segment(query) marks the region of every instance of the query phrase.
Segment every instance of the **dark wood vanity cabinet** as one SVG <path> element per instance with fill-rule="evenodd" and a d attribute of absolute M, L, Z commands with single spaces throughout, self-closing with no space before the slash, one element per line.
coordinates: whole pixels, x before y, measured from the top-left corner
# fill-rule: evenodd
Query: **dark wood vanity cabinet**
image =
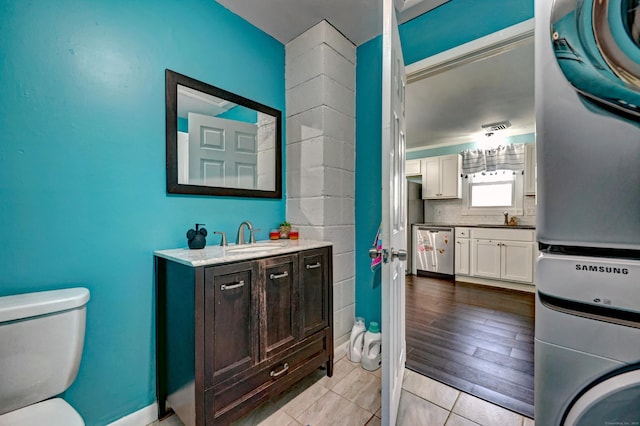
<path fill-rule="evenodd" d="M 331 246 L 220 265 L 192 267 L 156 256 L 157 308 L 157 390 L 160 419 L 168 412 L 167 402 L 187 426 L 228 424 L 321 367 L 327 369 L 327 375 L 332 376 L 333 352 L 332 309 L 332 255 Z"/>

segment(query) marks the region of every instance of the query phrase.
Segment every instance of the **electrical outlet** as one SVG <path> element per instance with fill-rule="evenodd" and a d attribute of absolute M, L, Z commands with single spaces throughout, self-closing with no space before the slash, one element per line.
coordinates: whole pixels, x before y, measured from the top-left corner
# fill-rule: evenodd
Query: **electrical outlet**
<path fill-rule="evenodd" d="M 533 207 L 529 207 L 525 209 L 527 215 L 535 215 L 536 213 L 536 209 Z"/>
<path fill-rule="evenodd" d="M 436 214 L 439 216 L 443 215 L 442 214 L 442 209 L 438 208 L 437 210 L 436 208 Z"/>

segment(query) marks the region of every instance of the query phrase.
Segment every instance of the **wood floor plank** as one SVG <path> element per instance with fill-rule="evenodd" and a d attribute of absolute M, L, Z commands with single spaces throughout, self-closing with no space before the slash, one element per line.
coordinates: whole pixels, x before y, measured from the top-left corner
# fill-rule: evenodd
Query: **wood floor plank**
<path fill-rule="evenodd" d="M 412 360 L 425 363 L 428 359 L 431 368 L 434 369 L 429 376 L 434 379 L 445 383 L 446 375 L 453 376 L 459 379 L 503 394 L 525 402 L 533 401 L 533 377 L 530 383 L 515 383 L 512 381 L 503 379 L 509 374 L 505 372 L 503 376 L 497 376 L 482 370 L 451 359 L 428 353 L 418 350 L 412 351 Z"/>
<path fill-rule="evenodd" d="M 512 356 L 508 356 L 481 348 L 477 348 L 473 355 L 474 356 L 500 365 L 504 367 L 522 372 L 532 377 L 534 372 L 533 360 L 525 360 Z"/>
<path fill-rule="evenodd" d="M 533 294 L 466 283 L 458 283 L 425 277 L 407 276 L 406 320 L 407 356 L 407 367 L 422 374 L 501 406 L 529 417 L 533 416 L 533 356 L 534 298 Z"/>
<path fill-rule="evenodd" d="M 419 337 L 427 338 L 429 335 L 433 335 L 453 341 L 460 341 L 461 337 L 454 332 L 444 330 L 440 330 L 434 327 L 418 328 L 414 325 L 410 325 L 407 322 L 407 329 L 406 334 L 407 338 L 415 334 Z M 464 341 L 466 344 L 509 356 L 511 353 L 513 348 L 511 345 L 488 341 L 484 339 L 470 336 L 465 336 Z"/>

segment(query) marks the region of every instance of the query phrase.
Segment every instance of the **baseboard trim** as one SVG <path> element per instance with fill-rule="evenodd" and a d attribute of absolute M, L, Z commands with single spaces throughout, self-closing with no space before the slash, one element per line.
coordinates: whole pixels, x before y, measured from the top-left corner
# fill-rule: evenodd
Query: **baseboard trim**
<path fill-rule="evenodd" d="M 148 406 L 141 409 L 125 416 L 109 424 L 109 426 L 145 426 L 157 420 L 158 412 L 157 403 L 155 402 Z"/>
<path fill-rule="evenodd" d="M 535 293 L 536 289 L 535 285 L 531 284 L 518 283 L 509 281 L 503 281 L 486 279 L 482 278 L 459 275 L 456 275 L 455 280 L 457 282 L 464 282 L 474 284 L 483 285 L 514 290 L 531 293 Z"/>

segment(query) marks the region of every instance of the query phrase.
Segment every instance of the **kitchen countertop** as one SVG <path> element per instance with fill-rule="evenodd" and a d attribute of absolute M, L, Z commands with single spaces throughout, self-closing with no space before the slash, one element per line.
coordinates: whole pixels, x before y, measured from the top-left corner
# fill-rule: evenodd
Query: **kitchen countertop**
<path fill-rule="evenodd" d="M 305 250 L 329 246 L 332 246 L 332 242 L 302 239 L 296 240 L 280 239 L 278 240 L 269 240 L 257 241 L 253 244 L 245 244 L 241 245 L 231 244 L 225 247 L 216 245 L 212 246 L 206 246 L 202 249 L 193 249 L 183 248 L 154 251 L 154 255 L 189 266 L 196 267 L 227 263 L 289 253 L 293 253 Z"/>
<path fill-rule="evenodd" d="M 412 226 L 421 226 L 444 227 L 470 227 L 493 228 L 516 229 L 530 229 L 534 230 L 536 229 L 535 225 L 514 225 L 492 224 L 456 224 L 434 223 L 417 223 Z"/>

